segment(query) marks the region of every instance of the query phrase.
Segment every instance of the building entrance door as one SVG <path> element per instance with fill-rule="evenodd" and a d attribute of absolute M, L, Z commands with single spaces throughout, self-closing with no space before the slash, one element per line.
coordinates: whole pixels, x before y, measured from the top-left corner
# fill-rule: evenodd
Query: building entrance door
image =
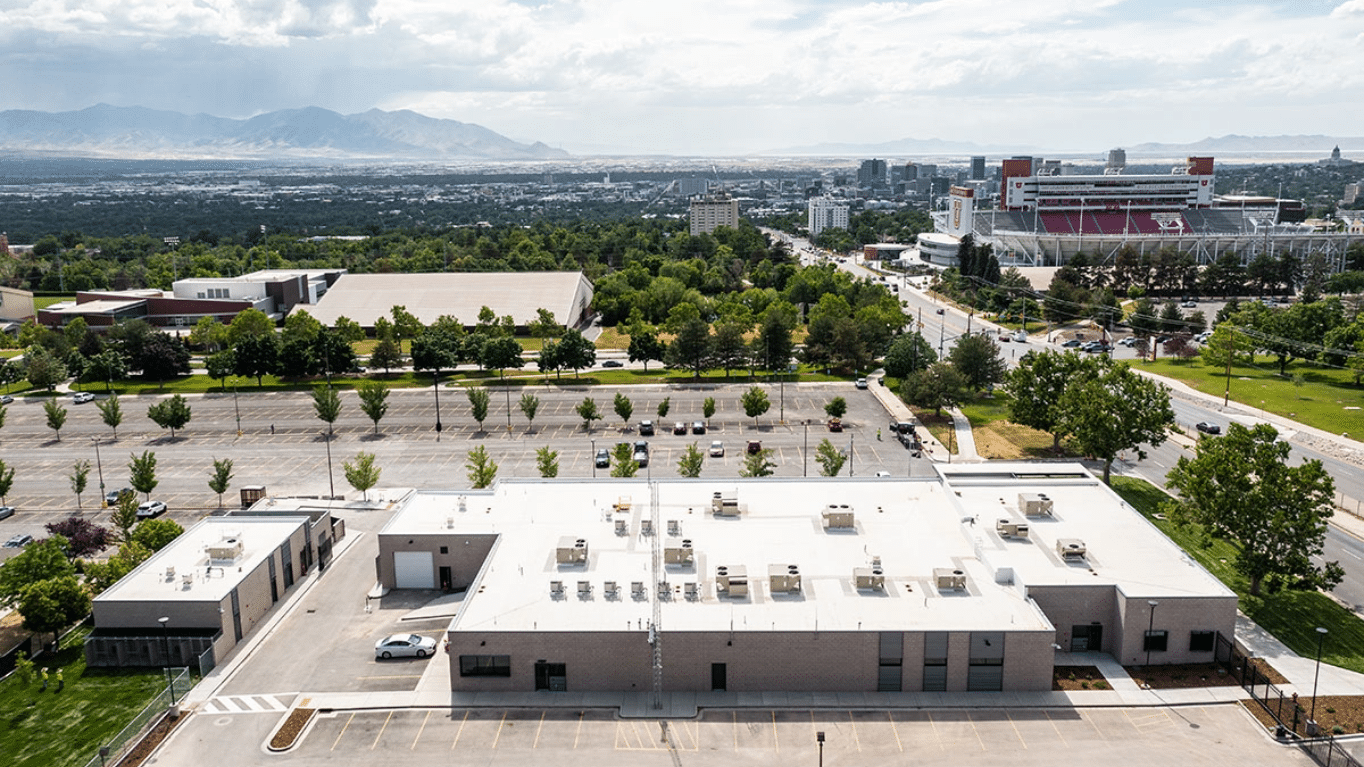
<path fill-rule="evenodd" d="M 1087 625 L 1077 625 L 1072 627 L 1070 652 L 1098 651 L 1102 651 L 1102 624 L 1094 623 Z"/>
<path fill-rule="evenodd" d="M 712 663 L 711 676 L 711 687 L 713 691 L 727 691 L 727 664 L 723 663 Z"/>
<path fill-rule="evenodd" d="M 566 664 L 560 663 L 552 663 L 542 660 L 536 662 L 534 669 L 536 690 L 559 691 L 566 691 Z"/>

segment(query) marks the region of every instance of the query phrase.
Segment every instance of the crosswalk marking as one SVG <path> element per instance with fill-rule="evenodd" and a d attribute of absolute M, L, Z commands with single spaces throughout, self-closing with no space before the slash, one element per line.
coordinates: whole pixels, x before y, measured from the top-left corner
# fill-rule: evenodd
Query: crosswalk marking
<path fill-rule="evenodd" d="M 210 714 L 238 714 L 261 713 L 276 713 L 288 710 L 288 702 L 295 697 L 291 694 L 280 695 L 258 695 L 218 696 L 211 699 L 202 706 L 202 712 Z"/>

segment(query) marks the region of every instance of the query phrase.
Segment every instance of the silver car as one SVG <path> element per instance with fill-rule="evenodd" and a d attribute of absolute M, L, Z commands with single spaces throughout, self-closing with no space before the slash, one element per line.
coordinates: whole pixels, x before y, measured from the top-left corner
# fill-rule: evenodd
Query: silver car
<path fill-rule="evenodd" d="M 375 646 L 375 653 L 376 659 L 388 659 L 396 657 L 411 657 L 424 658 L 434 653 L 437 641 L 433 638 L 414 634 L 394 634 L 378 641 Z"/>

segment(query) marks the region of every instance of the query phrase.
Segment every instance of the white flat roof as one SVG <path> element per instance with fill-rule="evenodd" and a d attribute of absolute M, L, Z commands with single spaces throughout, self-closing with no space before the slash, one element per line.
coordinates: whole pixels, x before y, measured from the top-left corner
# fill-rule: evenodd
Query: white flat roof
<path fill-rule="evenodd" d="M 339 316 L 345 316 L 366 327 L 372 327 L 378 317 L 390 317 L 393 306 L 401 305 L 425 324 L 431 324 L 448 314 L 466 325 L 476 324 L 481 307 L 490 307 L 498 317 L 511 315 L 517 325 L 524 325 L 535 320 L 539 307 L 552 311 L 560 324 L 573 323 L 591 299 L 591 286 L 582 272 L 473 272 L 467 273 L 348 274 L 342 276 L 308 312 L 325 325 L 333 325 Z"/>
<path fill-rule="evenodd" d="M 188 602 L 220 601 L 301 526 L 309 523 L 306 516 L 274 518 L 228 516 L 206 518 L 197 523 L 110 588 L 94 598 L 98 602 L 139 602 L 143 601 Z M 235 548 L 235 542 L 241 542 L 240 553 L 230 560 L 210 560 L 209 547 Z"/>

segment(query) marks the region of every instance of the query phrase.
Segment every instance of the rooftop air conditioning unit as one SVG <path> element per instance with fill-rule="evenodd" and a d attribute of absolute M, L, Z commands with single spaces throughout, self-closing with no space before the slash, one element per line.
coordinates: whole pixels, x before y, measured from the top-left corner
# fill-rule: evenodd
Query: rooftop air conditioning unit
<path fill-rule="evenodd" d="M 653 535 L 653 529 L 652 520 L 648 519 L 640 519 L 640 533 L 644 536 L 649 536 Z"/>
<path fill-rule="evenodd" d="M 561 564 L 585 564 L 588 559 L 588 546 L 585 539 L 566 536 L 560 538 L 556 551 L 556 563 Z"/>
<path fill-rule="evenodd" d="M 667 521 L 667 531 L 668 536 L 676 538 L 676 537 L 680 537 L 680 521 L 675 519 L 671 519 Z"/>
<path fill-rule="evenodd" d="M 631 590 L 632 596 L 636 599 L 643 599 L 645 595 L 645 589 L 643 581 L 633 581 Z"/>
<path fill-rule="evenodd" d="M 603 590 L 605 595 L 609 598 L 615 598 L 618 594 L 618 585 L 616 581 L 605 581 Z"/>
<path fill-rule="evenodd" d="M 736 517 L 740 515 L 741 509 L 737 499 L 737 493 L 732 492 L 726 493 L 716 491 L 713 495 L 711 504 L 712 512 L 718 516 Z"/>
<path fill-rule="evenodd" d="M 699 590 L 697 582 L 691 581 L 685 583 L 684 590 L 685 598 L 689 600 L 694 601 L 699 598 Z"/>
<path fill-rule="evenodd" d="M 1086 556 L 1087 550 L 1084 542 L 1080 539 L 1066 538 L 1056 540 L 1056 547 L 1057 553 L 1064 559 L 1080 559 Z"/>
<path fill-rule="evenodd" d="M 666 564 L 679 565 L 693 565 L 695 551 L 691 539 L 674 539 L 669 540 L 664 549 L 664 560 Z"/>
<path fill-rule="evenodd" d="M 216 562 L 232 562 L 242 555 L 245 546 L 240 535 L 227 535 L 214 544 L 210 544 L 207 548 L 209 559 Z"/>
<path fill-rule="evenodd" d="M 660 600 L 667 600 L 671 599 L 673 592 L 671 586 L 665 581 L 659 581 L 657 585 L 657 593 Z"/>
<path fill-rule="evenodd" d="M 564 585 L 562 581 L 558 580 L 554 580 L 550 582 L 550 590 L 551 596 L 557 598 L 563 595 L 564 589 Z"/>
<path fill-rule="evenodd" d="M 996 531 L 1002 537 L 1027 538 L 1029 534 L 1028 522 L 1019 522 L 1008 519 L 999 519 L 996 524 Z"/>
<path fill-rule="evenodd" d="M 716 587 L 718 595 L 736 597 L 746 597 L 748 593 L 748 583 L 746 566 L 717 566 L 716 571 Z"/>
<path fill-rule="evenodd" d="M 771 593 L 799 593 L 801 589 L 801 577 L 797 565 L 792 564 L 788 565 L 769 565 L 768 571 L 769 575 L 769 589 Z"/>
<path fill-rule="evenodd" d="M 581 580 L 577 582 L 577 589 L 579 598 L 584 599 L 590 598 L 592 590 L 591 581 Z"/>
<path fill-rule="evenodd" d="M 847 529 L 854 528 L 855 516 L 851 507 L 846 504 L 829 504 L 821 514 L 826 528 L 831 529 Z"/>
<path fill-rule="evenodd" d="M 1053 502 L 1046 494 L 1038 493 L 1019 493 L 1018 498 L 1018 508 L 1020 512 L 1029 517 L 1044 516 L 1051 516 L 1053 512 Z"/>
<path fill-rule="evenodd" d="M 884 590 L 884 574 L 881 568 L 862 567 L 858 568 L 854 568 L 853 575 L 855 587 L 859 590 Z"/>
<path fill-rule="evenodd" d="M 628 521 L 625 519 L 615 519 L 615 531 L 618 536 L 624 536 L 628 534 Z"/>
<path fill-rule="evenodd" d="M 935 568 L 933 572 L 935 584 L 938 590 L 966 590 L 966 576 L 963 570 L 946 568 Z"/>

